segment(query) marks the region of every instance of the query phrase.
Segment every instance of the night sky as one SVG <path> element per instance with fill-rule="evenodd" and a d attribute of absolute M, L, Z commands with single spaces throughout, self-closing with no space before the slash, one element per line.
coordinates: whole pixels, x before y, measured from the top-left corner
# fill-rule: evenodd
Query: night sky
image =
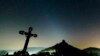
<path fill-rule="evenodd" d="M 26 37 L 24 35 L 20 35 L 19 32 L 21 30 L 23 30 L 28 31 L 28 27 L 33 27 L 34 29 L 32 33 L 37 33 L 38 35 L 38 37 L 36 38 L 32 37 L 30 40 L 29 45 L 29 47 L 48 47 L 60 42 L 64 39 L 65 39 L 67 43 L 81 49 L 89 47 L 96 47 L 100 48 L 100 0 L 0 0 L 0 49 L 21 49 L 23 48 Z"/>

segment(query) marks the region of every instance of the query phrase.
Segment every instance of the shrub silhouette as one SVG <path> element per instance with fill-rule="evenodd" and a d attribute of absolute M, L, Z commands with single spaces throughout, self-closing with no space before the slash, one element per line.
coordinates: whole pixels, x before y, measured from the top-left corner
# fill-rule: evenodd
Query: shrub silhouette
<path fill-rule="evenodd" d="M 6 55 L 8 52 L 5 50 L 1 50 L 0 52 L 0 56 Z"/>

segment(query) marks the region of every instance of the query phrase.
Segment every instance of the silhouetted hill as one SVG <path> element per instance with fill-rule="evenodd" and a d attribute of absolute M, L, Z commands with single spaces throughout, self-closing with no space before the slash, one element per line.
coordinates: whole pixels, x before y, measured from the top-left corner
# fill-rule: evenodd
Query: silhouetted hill
<path fill-rule="evenodd" d="M 87 51 L 100 51 L 100 48 L 92 47 L 90 47 L 83 50 Z"/>
<path fill-rule="evenodd" d="M 90 47 L 83 50 L 85 51 L 92 56 L 100 56 L 100 48 Z"/>
<path fill-rule="evenodd" d="M 83 50 L 77 49 L 79 48 L 73 47 L 73 46 L 68 44 L 68 43 L 65 42 L 65 40 L 61 41 L 63 42 L 58 43 L 55 45 L 51 47 L 45 49 L 40 52 L 40 53 L 43 52 L 48 52 L 46 51 L 51 52 L 51 51 L 55 52 L 55 55 L 60 56 L 89 56 L 88 53 L 87 53 Z"/>

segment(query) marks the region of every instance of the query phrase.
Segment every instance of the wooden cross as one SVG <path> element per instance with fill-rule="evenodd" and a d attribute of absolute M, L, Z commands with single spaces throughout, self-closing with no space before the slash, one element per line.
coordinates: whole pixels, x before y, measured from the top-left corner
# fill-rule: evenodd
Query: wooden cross
<path fill-rule="evenodd" d="M 27 36 L 26 37 L 26 39 L 24 47 L 22 51 L 22 56 L 24 56 L 26 52 L 29 41 L 30 37 L 33 37 L 31 36 L 36 37 L 37 37 L 37 34 L 33 34 L 31 33 L 33 29 L 31 28 L 33 27 L 29 27 L 28 32 L 22 31 L 24 30 L 19 31 L 19 34 Z"/>

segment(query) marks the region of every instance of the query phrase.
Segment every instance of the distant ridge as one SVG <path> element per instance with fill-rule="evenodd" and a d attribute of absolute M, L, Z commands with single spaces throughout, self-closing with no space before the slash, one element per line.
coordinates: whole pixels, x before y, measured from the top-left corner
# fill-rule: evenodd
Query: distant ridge
<path fill-rule="evenodd" d="M 100 56 L 100 48 L 92 47 L 90 47 L 83 50 L 85 51 L 92 56 Z"/>
<path fill-rule="evenodd" d="M 91 50 L 91 51 L 94 50 L 100 51 L 100 48 L 93 47 L 89 47 L 84 49 L 82 49 L 86 51 Z"/>
<path fill-rule="evenodd" d="M 29 54 L 35 54 L 41 50 L 46 48 L 46 47 L 28 47 L 27 50 L 29 52 Z M 9 50 L 4 50 L 8 52 L 8 54 L 14 54 L 14 52 L 19 51 L 19 50 L 11 50 L 9 49 Z M 0 51 L 3 51 L 3 50 L 0 50 Z M 20 49 L 21 50 L 21 49 Z"/>
<path fill-rule="evenodd" d="M 46 48 L 47 47 L 30 47 L 28 49 L 27 47 L 27 51 L 30 53 L 28 54 L 35 54 L 42 50 Z"/>

